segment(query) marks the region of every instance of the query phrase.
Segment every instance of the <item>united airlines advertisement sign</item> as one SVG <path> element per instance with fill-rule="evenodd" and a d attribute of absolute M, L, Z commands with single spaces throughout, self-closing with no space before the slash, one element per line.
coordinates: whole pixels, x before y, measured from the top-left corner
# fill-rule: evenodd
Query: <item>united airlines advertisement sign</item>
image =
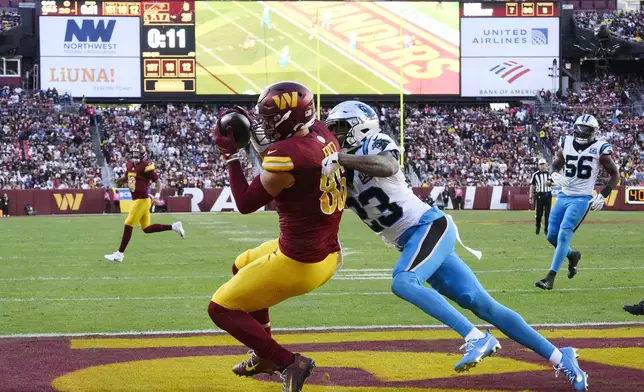
<path fill-rule="evenodd" d="M 529 57 L 554 56 L 559 56 L 559 18 L 537 18 L 461 18 L 461 51 L 462 57 L 495 56 L 525 56 Z"/>

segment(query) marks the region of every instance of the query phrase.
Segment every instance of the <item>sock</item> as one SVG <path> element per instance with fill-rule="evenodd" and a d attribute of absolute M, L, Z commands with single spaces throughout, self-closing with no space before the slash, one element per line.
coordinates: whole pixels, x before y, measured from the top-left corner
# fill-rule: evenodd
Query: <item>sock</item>
<path fill-rule="evenodd" d="M 466 342 L 475 339 L 480 339 L 485 337 L 485 333 L 484 333 L 477 328 L 475 326 L 464 338 Z"/>
<path fill-rule="evenodd" d="M 279 366 L 283 368 L 293 363 L 295 359 L 295 355 L 277 343 L 251 315 L 243 311 L 229 310 L 211 301 L 208 308 L 208 313 L 215 324 L 220 328 L 226 331 L 236 339 L 253 350 L 260 358 L 269 359 Z"/>
<path fill-rule="evenodd" d="M 166 231 L 172 230 L 172 225 L 154 224 L 153 224 L 142 230 L 147 234 Z"/>
<path fill-rule="evenodd" d="M 510 338 L 535 352 L 549 361 L 552 354 L 557 348 L 529 325 L 525 321 L 519 314 L 497 302 L 485 291 L 478 291 L 474 297 L 474 301 L 468 303 L 465 307 L 471 309 L 476 316 L 492 324 Z"/>
<path fill-rule="evenodd" d="M 555 349 L 552 353 L 549 359 L 549 361 L 553 366 L 557 366 L 562 360 L 563 356 L 562 352 L 558 349 Z"/>
<path fill-rule="evenodd" d="M 271 336 L 271 326 L 269 314 L 269 309 L 267 308 L 248 313 L 259 323 L 260 323 L 268 335 Z"/>
<path fill-rule="evenodd" d="M 451 328 L 464 338 L 476 327 L 466 318 L 451 305 L 447 301 L 442 295 L 433 289 L 428 288 L 424 286 L 419 282 L 416 274 L 412 272 L 400 272 L 395 275 L 392 282 L 392 291 L 399 297 L 417 306 L 427 314 L 440 321 Z"/>
<path fill-rule="evenodd" d="M 124 253 L 132 235 L 133 227 L 125 224 L 122 239 L 119 249 L 119 252 Z"/>
<path fill-rule="evenodd" d="M 553 258 L 551 270 L 558 272 L 565 258 L 571 253 L 570 244 L 572 238 L 573 232 L 571 229 L 561 229 L 558 235 L 556 249 Z"/>

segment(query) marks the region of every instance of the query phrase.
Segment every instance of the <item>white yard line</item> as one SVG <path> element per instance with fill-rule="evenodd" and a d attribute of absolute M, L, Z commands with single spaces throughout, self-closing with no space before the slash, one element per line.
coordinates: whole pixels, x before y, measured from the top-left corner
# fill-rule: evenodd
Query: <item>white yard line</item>
<path fill-rule="evenodd" d="M 313 80 L 317 81 L 332 93 L 337 94 L 339 93 L 334 89 L 319 79 L 305 69 L 299 64 L 293 60 L 289 60 L 289 63 L 293 64 L 297 68 Z M 215 9 L 210 6 L 205 2 L 203 2 L 202 5 L 209 9 L 228 21 L 228 22 L 247 34 L 250 34 L 250 31 L 249 31 L 224 14 Z M 270 50 L 276 54 L 280 56 L 281 52 L 262 40 L 258 39 L 257 41 L 265 46 Z"/>
<path fill-rule="evenodd" d="M 251 80 L 245 76 L 235 68 L 224 60 L 224 59 L 217 55 L 209 48 L 201 44 L 197 43 L 198 46 L 206 53 L 217 60 L 242 79 L 255 89 L 254 94 L 260 94 L 264 89 L 256 84 Z"/>
<path fill-rule="evenodd" d="M 206 299 L 210 297 L 203 295 L 192 295 L 190 296 L 152 296 L 122 297 L 118 296 L 112 297 L 83 297 L 67 298 L 63 297 L 59 298 L 41 298 L 37 297 L 27 298 L 0 298 L 0 303 L 19 302 L 108 302 L 117 301 L 176 300 Z M 386 291 L 381 291 L 377 292 L 312 292 L 303 296 L 325 296 L 329 297 L 338 296 L 356 296 L 393 295 L 393 293 Z M 625 290 L 644 289 L 644 286 L 611 286 L 609 287 L 579 288 L 563 288 L 555 290 L 558 292 L 574 292 L 597 291 L 608 291 Z M 539 293 L 540 291 L 534 287 L 530 289 L 496 289 L 486 290 L 490 293 Z"/>
<path fill-rule="evenodd" d="M 107 337 L 132 336 L 165 335 L 224 334 L 224 331 L 217 329 L 206 329 L 204 330 L 176 330 L 142 331 L 104 332 L 68 333 L 42 333 L 10 334 L 0 335 L 0 339 L 15 338 L 55 338 L 92 337 L 96 336 Z M 378 325 L 356 326 L 318 326 L 286 328 L 275 328 L 271 331 L 278 332 L 340 332 L 350 330 L 366 331 L 394 329 L 420 330 L 429 329 L 448 329 L 442 325 L 431 324 L 429 325 Z M 644 326 L 644 322 L 589 322 L 587 323 L 574 323 L 530 324 L 534 327 L 539 328 L 612 327 L 630 326 L 635 327 L 640 327 Z M 489 324 L 481 324 L 477 327 L 484 328 L 494 327 Z"/>
<path fill-rule="evenodd" d="M 374 74 L 393 87 L 398 91 L 400 88 L 400 84 L 396 81 L 392 80 L 364 62 L 351 55 L 350 53 L 342 49 L 327 39 L 318 34 L 319 41 L 323 42 L 350 60 L 357 63 L 371 73 Z M 304 31 L 308 31 L 310 29 L 296 19 L 286 15 L 279 10 L 270 5 L 270 2 L 259 1 L 259 3 L 269 7 L 271 11 L 276 13 L 286 20 L 297 26 Z M 404 93 L 409 95 L 409 91 L 405 89 Z"/>

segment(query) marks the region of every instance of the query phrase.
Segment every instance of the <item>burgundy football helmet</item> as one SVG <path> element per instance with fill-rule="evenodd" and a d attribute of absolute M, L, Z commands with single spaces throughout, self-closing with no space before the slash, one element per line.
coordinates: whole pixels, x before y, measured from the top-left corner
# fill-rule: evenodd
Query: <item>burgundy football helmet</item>
<path fill-rule="evenodd" d="M 253 136 L 259 145 L 266 145 L 290 137 L 298 131 L 312 125 L 315 119 L 315 105 L 313 93 L 307 87 L 295 82 L 278 82 L 266 88 L 259 98 L 256 109 L 256 113 L 258 121 L 253 131 Z"/>

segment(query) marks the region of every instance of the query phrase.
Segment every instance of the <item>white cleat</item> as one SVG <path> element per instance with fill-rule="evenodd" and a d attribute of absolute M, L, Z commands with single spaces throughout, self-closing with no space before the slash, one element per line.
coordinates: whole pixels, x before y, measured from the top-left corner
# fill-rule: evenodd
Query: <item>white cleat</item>
<path fill-rule="evenodd" d="M 121 263 L 124 259 L 124 254 L 118 251 L 117 251 L 112 254 L 110 254 L 104 255 L 104 258 L 109 261 Z"/>
<path fill-rule="evenodd" d="M 172 224 L 172 230 L 176 232 L 180 235 L 182 239 L 185 239 L 186 235 L 182 225 L 182 223 L 183 222 L 179 221 Z"/>

